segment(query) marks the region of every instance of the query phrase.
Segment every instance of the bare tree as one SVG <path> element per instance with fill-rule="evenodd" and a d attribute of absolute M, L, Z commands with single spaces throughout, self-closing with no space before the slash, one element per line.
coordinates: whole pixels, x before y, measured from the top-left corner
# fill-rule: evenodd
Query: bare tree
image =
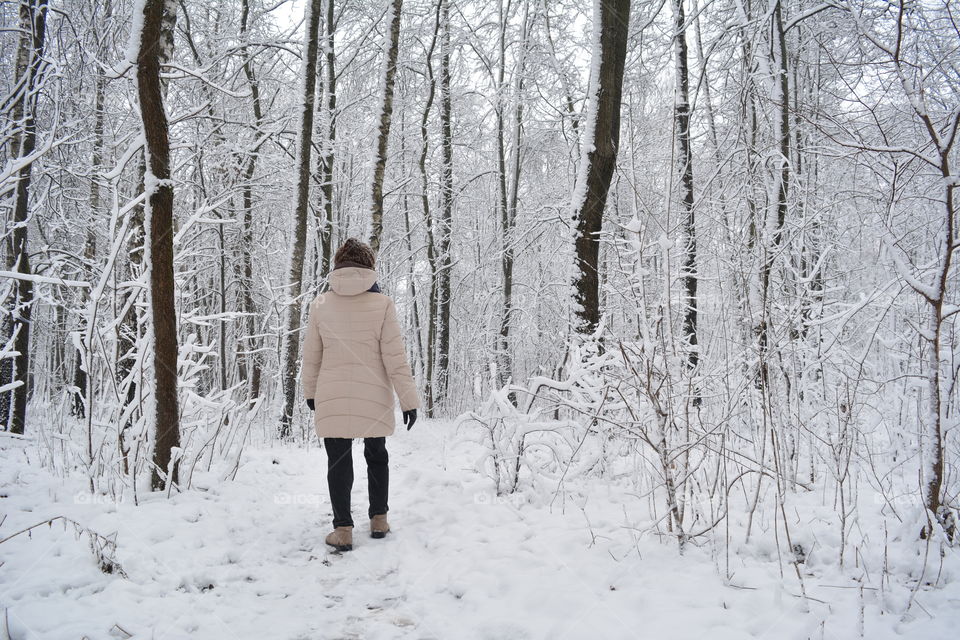
<path fill-rule="evenodd" d="M 438 232 L 439 270 L 437 274 L 437 304 L 438 308 L 437 349 L 438 374 L 435 393 L 432 399 L 433 403 L 442 404 L 446 395 L 448 385 L 450 345 L 451 281 L 452 258 L 451 253 L 451 240 L 453 221 L 453 143 L 451 125 L 450 30 L 449 0 L 440 0 L 442 7 L 442 21 L 440 71 L 440 113 L 442 161 L 440 183 L 440 221 Z"/>
<path fill-rule="evenodd" d="M 698 308 L 697 291 L 698 283 L 696 270 L 697 254 L 696 220 L 694 206 L 694 184 L 690 126 L 691 118 L 688 61 L 687 27 L 684 9 L 684 0 L 673 0 L 674 19 L 674 49 L 676 76 L 675 109 L 675 133 L 678 156 L 677 161 L 679 176 L 679 198 L 686 242 L 683 273 L 685 304 L 682 334 L 688 345 L 687 363 L 691 369 L 696 368 L 699 358 L 697 332 Z"/>
<path fill-rule="evenodd" d="M 326 121 L 326 133 L 322 154 L 320 159 L 321 191 L 323 198 L 323 216 L 321 220 L 321 253 L 320 272 L 326 274 L 332 266 L 333 251 L 334 211 L 333 207 L 334 189 L 334 173 L 337 109 L 337 86 L 335 40 L 336 25 L 335 21 L 334 0 L 326 0 L 324 27 L 324 47 L 325 61 L 322 82 L 322 93 L 325 97 L 324 108 L 324 117 Z"/>
<path fill-rule="evenodd" d="M 300 130 L 297 153 L 297 174 L 296 205 L 293 246 L 291 256 L 289 283 L 287 294 L 291 302 L 288 308 L 287 325 L 285 336 L 284 364 L 281 373 L 284 395 L 283 411 L 281 416 L 280 435 L 284 438 L 290 438 L 296 392 L 297 368 L 299 349 L 299 329 L 301 322 L 303 286 L 303 272 L 311 173 L 312 133 L 315 108 L 316 71 L 319 45 L 319 23 L 324 0 L 311 0 L 306 6 L 306 43 L 303 67 L 303 93 L 301 99 Z"/>
<path fill-rule="evenodd" d="M 174 194 L 171 177 L 169 131 L 160 76 L 161 55 L 169 59 L 172 49 L 172 39 L 163 38 L 165 0 L 146 0 L 144 5 L 137 63 L 137 86 L 147 152 L 147 171 L 144 181 L 148 199 L 147 214 L 150 248 L 150 290 L 155 359 L 154 365 L 156 409 L 155 414 L 155 446 L 153 458 L 152 486 L 156 491 L 178 481 L 178 460 L 172 456 L 180 444 L 180 433 L 178 395 L 178 346 L 173 255 L 173 214 Z"/>
<path fill-rule="evenodd" d="M 36 146 L 36 107 L 43 60 L 47 7 L 47 0 L 21 0 L 19 5 L 20 35 L 15 66 L 15 97 L 10 103 L 9 119 L 19 130 L 14 136 L 13 143 L 18 161 L 12 231 L 8 237 L 7 268 L 25 277 L 14 280 L 9 307 L 13 313 L 4 312 L 2 341 L 6 344 L 12 341 L 16 354 L 12 363 L 8 357 L 0 361 L 0 386 L 8 388 L 0 396 L 0 408 L 7 431 L 24 434 L 27 403 L 30 392 L 30 344 L 33 295 L 28 237 L 33 156 Z"/>
<path fill-rule="evenodd" d="M 379 116 L 378 131 L 371 188 L 371 225 L 370 246 L 375 252 L 379 251 L 383 228 L 383 184 L 386 165 L 388 142 L 392 119 L 394 86 L 399 48 L 399 42 L 402 0 L 389 0 L 389 9 L 387 13 L 388 31 L 386 40 L 384 66 L 382 84 L 382 101 Z"/>
<path fill-rule="evenodd" d="M 941 109 L 940 117 L 930 106 L 930 95 L 936 96 L 938 92 L 928 86 L 932 78 L 952 76 L 955 70 L 951 67 L 944 68 L 945 59 L 923 60 L 911 40 L 918 37 L 924 16 L 920 13 L 911 19 L 912 10 L 904 0 L 900 0 L 891 13 L 893 22 L 874 30 L 851 8 L 850 14 L 857 24 L 860 32 L 883 56 L 903 94 L 925 138 L 900 146 L 884 132 L 883 142 L 871 150 L 888 155 L 907 155 L 920 160 L 927 169 L 939 177 L 939 190 L 931 189 L 925 196 L 935 208 L 931 213 L 930 236 L 933 240 L 933 261 L 922 267 L 911 265 L 904 248 L 894 241 L 891 248 L 898 273 L 903 280 L 923 301 L 927 317 L 919 336 L 926 344 L 927 416 L 922 422 L 921 493 L 929 522 L 922 530 L 922 537 L 930 535 L 934 520 L 940 524 L 952 540 L 956 534 L 956 523 L 950 506 L 944 495 L 944 423 L 955 401 L 957 369 L 952 363 L 954 323 L 960 309 L 956 305 L 954 256 L 958 248 L 956 192 L 960 179 L 951 165 L 960 132 L 960 108 Z M 887 41 L 878 33 L 886 33 L 893 41 Z M 952 36 L 955 26 L 948 29 Z"/>
<path fill-rule="evenodd" d="M 515 252 L 513 232 L 516 226 L 521 170 L 521 142 L 523 126 L 523 93 L 526 70 L 525 65 L 530 33 L 529 4 L 525 3 L 521 27 L 520 50 L 514 73 L 514 102 L 512 112 L 511 132 L 512 144 L 508 171 L 506 147 L 505 105 L 499 99 L 497 105 L 497 139 L 501 236 L 501 274 L 503 286 L 503 306 L 500 319 L 500 332 L 497 369 L 500 386 L 507 384 L 513 374 L 510 340 L 510 329 L 514 308 L 513 289 Z M 498 75 L 500 89 L 497 96 L 505 95 L 506 43 L 506 25 L 509 16 L 502 16 L 500 34 L 500 60 Z M 516 402 L 515 394 L 511 394 L 511 401 Z"/>
<path fill-rule="evenodd" d="M 254 248 L 253 231 L 253 211 L 254 203 L 253 182 L 256 171 L 258 157 L 262 143 L 264 115 L 259 82 L 255 72 L 248 42 L 249 0 L 243 0 L 241 10 L 240 34 L 243 41 L 243 69 L 250 91 L 252 112 L 254 117 L 253 132 L 256 142 L 247 159 L 243 174 L 242 199 L 243 214 L 242 221 L 242 240 L 244 248 L 242 262 L 243 278 L 241 284 L 241 310 L 247 314 L 247 336 L 243 343 L 245 347 L 245 358 L 239 362 L 241 378 L 248 379 L 248 397 L 253 402 L 260 394 L 262 364 L 258 352 L 260 340 L 254 337 L 258 324 L 255 318 L 256 310 L 251 289 L 253 285 L 253 268 L 251 254 Z"/>
<path fill-rule="evenodd" d="M 620 136 L 620 113 L 624 67 L 629 26 L 630 0 L 594 0 L 594 44 L 587 125 L 581 147 L 583 151 L 576 191 L 573 201 L 577 222 L 577 233 L 575 241 L 576 261 L 579 273 L 575 281 L 575 300 L 579 307 L 576 311 L 580 332 L 589 333 L 595 330 L 600 320 L 599 295 L 599 265 L 600 233 L 609 189 L 615 168 Z"/>

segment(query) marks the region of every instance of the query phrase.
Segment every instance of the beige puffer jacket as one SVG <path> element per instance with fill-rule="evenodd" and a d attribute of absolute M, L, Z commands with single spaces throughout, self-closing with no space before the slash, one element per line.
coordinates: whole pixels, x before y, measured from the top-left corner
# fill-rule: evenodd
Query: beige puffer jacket
<path fill-rule="evenodd" d="M 331 290 L 317 297 L 310 305 L 308 326 L 303 346 L 302 380 L 304 397 L 315 401 L 315 429 L 319 437 L 350 438 L 387 436 L 394 432 L 395 423 L 393 395 L 395 389 L 402 411 L 418 408 L 419 402 L 416 386 L 407 360 L 393 301 L 386 295 L 366 291 L 376 282 L 378 274 L 375 270 L 359 267 L 341 267 L 330 272 L 329 281 Z"/>

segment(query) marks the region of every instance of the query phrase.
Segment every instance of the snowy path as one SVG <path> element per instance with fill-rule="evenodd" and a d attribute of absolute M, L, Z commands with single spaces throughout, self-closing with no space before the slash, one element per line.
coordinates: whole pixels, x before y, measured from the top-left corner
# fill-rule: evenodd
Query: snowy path
<path fill-rule="evenodd" d="M 354 516 L 357 523 L 354 552 L 331 555 L 322 541 L 330 526 L 322 450 L 279 448 L 248 451 L 236 481 L 217 484 L 167 500 L 154 498 L 142 506 L 84 503 L 81 479 L 59 480 L 25 462 L 33 444 L 8 438 L 0 439 L 3 523 L 0 538 L 50 516 L 67 515 L 102 533 L 118 532 L 118 558 L 129 579 L 100 574 L 82 540 L 57 525 L 0 545 L 0 598 L 13 638 L 126 638 L 114 625 L 139 638 L 169 639 L 464 638 L 713 638 L 855 638 L 857 612 L 854 607 L 836 606 L 825 628 L 820 627 L 828 608 L 803 615 L 801 601 L 780 589 L 775 565 L 739 569 L 733 582 L 754 588 L 725 587 L 705 550 L 694 549 L 681 558 L 673 546 L 649 538 L 638 541 L 624 525 L 624 506 L 635 500 L 611 483 L 589 485 L 586 507 L 590 528 L 581 508 L 526 504 L 519 509 L 493 498 L 489 482 L 473 469 L 476 451 L 453 449 L 449 423 L 420 421 L 412 432 L 399 432 L 387 442 L 391 455 L 391 534 L 383 541 L 366 536 L 366 479 L 361 446 L 355 442 Z M 867 638 L 897 637 L 889 616 L 874 627 L 867 619 Z"/>

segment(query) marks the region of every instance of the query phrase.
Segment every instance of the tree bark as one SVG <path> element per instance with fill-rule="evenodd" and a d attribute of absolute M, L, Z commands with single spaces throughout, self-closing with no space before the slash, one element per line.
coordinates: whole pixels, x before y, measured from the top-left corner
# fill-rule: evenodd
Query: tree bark
<path fill-rule="evenodd" d="M 679 184 L 679 200 L 684 220 L 684 229 L 686 238 L 683 273 L 685 304 L 682 332 L 687 348 L 687 364 L 690 369 L 695 369 L 699 361 L 697 327 L 698 315 L 698 305 L 697 294 L 698 282 L 696 269 L 697 245 L 694 203 L 694 183 L 691 144 L 688 51 L 683 0 L 673 0 L 675 23 L 674 45 L 676 76 L 675 123 L 678 156 Z M 699 394 L 694 396 L 695 403 L 699 403 Z"/>
<path fill-rule="evenodd" d="M 333 195 L 337 108 L 336 85 L 335 27 L 334 6 L 333 0 L 326 0 L 326 11 L 324 31 L 325 41 L 325 70 L 324 91 L 326 99 L 325 108 L 325 115 L 327 122 L 326 138 L 321 163 L 321 168 L 324 221 L 325 228 L 321 237 L 321 249 L 322 253 L 321 272 L 325 274 L 331 269 L 333 257 L 333 236 L 334 224 Z"/>
<path fill-rule="evenodd" d="M 603 214 L 616 163 L 619 144 L 620 108 L 631 0 L 595 0 L 594 17 L 595 49 L 592 55 L 601 57 L 597 76 L 591 78 L 590 113 L 588 117 L 592 118 L 592 137 L 584 141 L 581 175 L 577 189 L 582 200 L 573 204 L 576 209 L 577 233 L 575 242 L 576 262 L 579 273 L 574 283 L 578 332 L 591 334 L 597 327 L 600 320 L 598 263 Z"/>
<path fill-rule="evenodd" d="M 421 182 L 421 205 L 427 237 L 426 254 L 430 272 L 430 284 L 428 304 L 427 337 L 425 372 L 425 391 L 426 417 L 434 417 L 435 380 L 437 345 L 438 306 L 437 306 L 439 267 L 437 252 L 436 232 L 429 200 L 429 179 L 426 163 L 429 152 L 429 137 L 428 126 L 429 116 L 436 94 L 436 81 L 433 70 L 433 56 L 441 27 L 443 0 L 437 0 L 433 33 L 425 57 L 425 64 L 427 87 L 427 93 L 420 123 L 421 148 L 418 158 L 418 166 Z"/>
<path fill-rule="evenodd" d="M 453 207 L 453 151 L 451 121 L 450 35 L 449 20 L 449 0 L 440 0 L 442 4 L 442 20 L 440 74 L 440 102 L 441 146 L 442 164 L 440 186 L 440 221 L 438 239 L 439 265 L 437 294 L 438 316 L 437 362 L 438 374 L 433 402 L 440 405 L 444 402 L 447 391 L 450 345 L 451 272 L 452 266 L 451 246 Z"/>
<path fill-rule="evenodd" d="M 33 154 L 36 144 L 36 123 L 35 119 L 38 79 L 41 72 L 45 37 L 47 0 L 21 0 L 19 7 L 20 35 L 16 63 L 16 82 L 21 92 L 11 106 L 10 120 L 18 126 L 23 121 L 22 130 L 14 139 L 16 157 L 23 158 Z M 27 404 L 31 390 L 30 365 L 30 343 L 33 296 L 33 283 L 28 280 L 14 280 L 11 293 L 10 316 L 4 316 L 4 343 L 12 339 L 16 353 L 12 362 L 4 358 L 0 372 L 0 384 L 7 384 L 17 380 L 21 385 L 0 395 L 0 406 L 6 429 L 13 433 L 24 434 Z M 7 269 L 26 275 L 31 275 L 28 247 L 29 206 L 33 161 L 19 169 L 16 183 L 12 234 L 8 235 Z"/>
<path fill-rule="evenodd" d="M 164 36 L 163 23 L 170 20 L 164 13 L 164 0 L 147 0 L 143 8 L 143 26 L 137 63 L 137 85 L 147 151 L 147 172 L 144 184 L 148 194 L 148 210 L 150 253 L 150 293 L 154 336 L 155 416 L 155 445 L 153 459 L 152 488 L 158 490 L 178 481 L 178 463 L 173 457 L 180 445 L 177 360 L 178 352 L 173 255 L 173 187 L 171 181 L 169 133 L 160 74 L 161 57 L 169 58 L 172 50 L 172 33 L 170 42 Z"/>
<path fill-rule="evenodd" d="M 288 294 L 291 300 L 288 310 L 287 325 L 284 339 L 286 343 L 283 369 L 281 373 L 284 392 L 284 405 L 281 417 L 280 434 L 282 438 L 290 438 L 296 392 L 297 368 L 299 349 L 299 329 L 301 321 L 303 284 L 302 279 L 308 217 L 313 126 L 315 107 L 316 72 L 319 43 L 319 21 L 324 0 L 311 0 L 307 6 L 306 23 L 306 47 L 304 61 L 304 81 L 301 114 L 301 126 L 299 139 L 296 213 L 293 248 L 291 259 Z"/>
<path fill-rule="evenodd" d="M 383 81 L 383 96 L 371 191 L 371 227 L 370 244 L 375 253 L 379 251 L 383 228 L 383 185 L 387 156 L 388 141 L 392 117 L 394 84 L 399 47 L 399 37 L 402 0 L 389 0 L 391 4 Z"/>
<path fill-rule="evenodd" d="M 252 404 L 260 395 L 262 365 L 258 352 L 260 345 L 260 339 L 254 337 L 258 332 L 257 312 L 252 293 L 253 281 L 253 271 L 251 255 L 254 249 L 253 230 L 253 180 L 256 171 L 259 149 L 258 145 L 252 149 L 244 169 L 242 195 L 243 218 L 242 223 L 242 241 L 244 246 L 242 262 L 243 278 L 241 285 L 241 298 L 242 310 L 246 315 L 246 323 L 245 356 L 242 360 L 241 376 L 248 379 L 248 399 Z M 243 0 L 241 11 L 241 34 L 244 42 L 243 49 L 243 68 L 251 94 L 251 104 L 254 118 L 253 135 L 254 139 L 260 139 L 263 134 L 262 127 L 264 117 L 260 93 L 260 85 L 253 68 L 253 61 L 247 46 L 248 38 L 249 0 Z"/>

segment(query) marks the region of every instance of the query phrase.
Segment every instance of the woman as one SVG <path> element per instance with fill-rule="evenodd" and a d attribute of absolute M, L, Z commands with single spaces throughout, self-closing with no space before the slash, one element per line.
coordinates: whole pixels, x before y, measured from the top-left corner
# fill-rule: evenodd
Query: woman
<path fill-rule="evenodd" d="M 384 438 L 394 433 L 393 392 L 398 396 L 404 423 L 410 430 L 417 418 L 418 395 L 407 359 L 393 301 L 379 292 L 374 253 L 368 245 L 351 237 L 336 251 L 334 268 L 329 275 L 330 291 L 321 294 L 310 304 L 308 325 L 303 348 L 302 384 L 304 396 L 310 409 L 315 411 L 315 430 L 326 448 L 328 460 L 328 485 L 333 512 L 333 531 L 326 538 L 326 543 L 341 551 L 351 550 L 353 522 L 350 509 L 353 480 L 352 438 L 363 438 L 368 474 L 370 532 L 372 538 L 384 538 L 390 529 L 386 517 L 388 509 L 388 457 Z"/>

